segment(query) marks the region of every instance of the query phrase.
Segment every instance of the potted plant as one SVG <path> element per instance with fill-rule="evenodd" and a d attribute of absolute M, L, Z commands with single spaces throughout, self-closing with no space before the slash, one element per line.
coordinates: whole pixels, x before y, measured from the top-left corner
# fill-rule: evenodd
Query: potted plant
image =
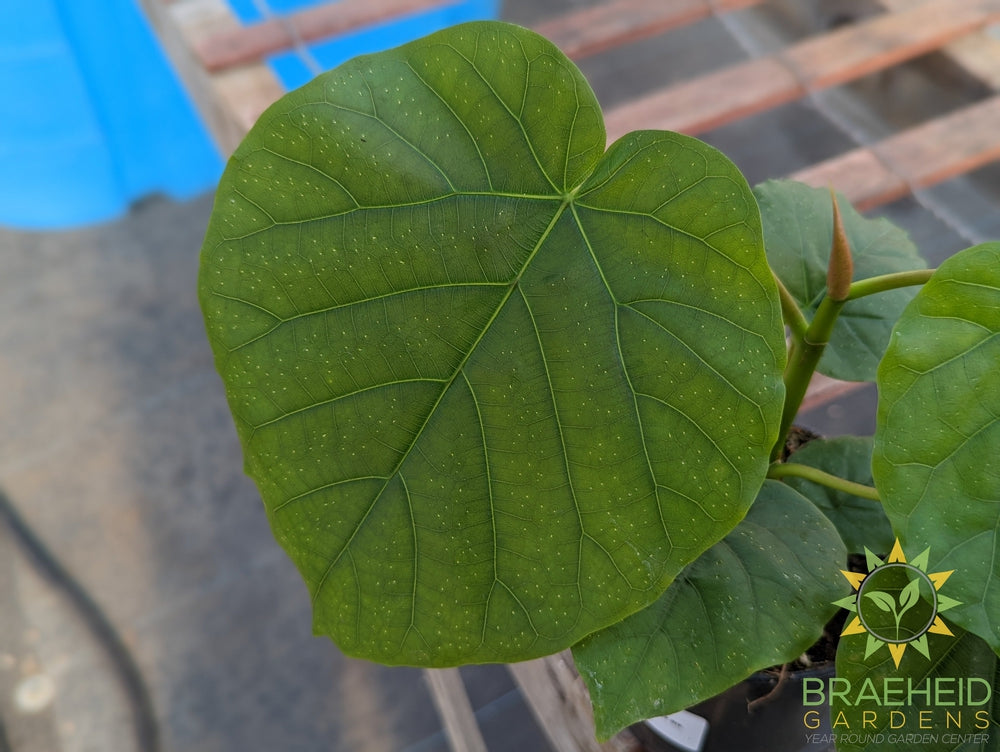
<path fill-rule="evenodd" d="M 580 71 L 548 41 L 520 27 L 485 21 L 454 27 L 388 52 L 357 58 L 285 96 L 264 114 L 228 163 L 202 251 L 200 294 L 208 332 L 243 447 L 277 539 L 301 571 L 313 599 L 315 632 L 331 636 L 346 653 L 384 663 L 434 667 L 530 659 L 570 648 L 591 692 L 599 735 L 695 704 L 763 668 L 793 660 L 815 641 L 839 605 L 855 610 L 837 654 L 837 684 L 811 684 L 801 700 L 805 735 L 812 705 L 832 698 L 840 748 L 899 749 L 891 731 L 921 732 L 930 701 L 895 704 L 897 681 L 976 676 L 995 684 L 1000 636 L 1000 421 L 1000 243 L 980 244 L 929 271 L 903 232 L 883 220 L 867 220 L 828 192 L 785 181 L 751 187 L 724 154 L 675 132 L 637 131 L 606 148 L 601 110 Z M 875 439 L 816 440 L 786 462 L 782 448 L 814 371 L 843 379 L 878 382 L 880 397 Z M 863 554 L 880 583 L 845 571 L 848 552 Z M 931 608 L 934 630 L 907 626 Z M 971 711 L 958 730 L 974 731 Z"/>

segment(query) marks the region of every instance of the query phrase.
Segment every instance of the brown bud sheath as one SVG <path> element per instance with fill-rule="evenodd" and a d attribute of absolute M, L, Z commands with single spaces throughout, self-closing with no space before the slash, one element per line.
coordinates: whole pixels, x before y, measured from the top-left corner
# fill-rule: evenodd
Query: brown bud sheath
<path fill-rule="evenodd" d="M 835 193 L 831 187 L 830 191 L 833 209 L 833 237 L 827 277 L 827 296 L 835 301 L 842 301 L 847 299 L 853 276 L 853 262 L 850 247 L 843 224 Z"/>

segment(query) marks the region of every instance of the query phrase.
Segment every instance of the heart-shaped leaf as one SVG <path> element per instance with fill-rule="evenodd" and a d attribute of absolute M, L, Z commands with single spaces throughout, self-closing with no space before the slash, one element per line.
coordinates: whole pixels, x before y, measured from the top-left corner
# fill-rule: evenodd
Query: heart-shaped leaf
<path fill-rule="evenodd" d="M 654 601 L 682 568 L 739 522 L 762 483 L 781 408 L 783 351 L 779 304 L 762 247 L 758 210 L 744 179 L 727 159 L 699 141 L 672 133 L 644 132 L 626 136 L 605 153 L 605 131 L 596 99 L 577 68 L 546 40 L 518 26 L 486 22 L 455 27 L 388 52 L 355 59 L 283 98 L 266 112 L 233 157 L 222 180 L 202 256 L 200 291 L 209 333 L 244 448 L 246 467 L 261 491 L 276 536 L 300 569 L 313 597 L 315 631 L 331 635 L 346 652 L 386 663 L 429 665 L 519 660 L 556 652 Z"/>
<path fill-rule="evenodd" d="M 834 527 L 809 501 L 779 481 L 766 481 L 745 520 L 686 569 L 657 602 L 620 623 L 592 635 L 573 648 L 574 659 L 591 693 L 598 735 L 605 739 L 626 725 L 642 719 L 674 712 L 717 694 L 760 669 L 793 660 L 817 640 L 836 608 L 832 603 L 844 593 L 844 583 L 839 571 L 846 561 L 846 552 Z"/>
<path fill-rule="evenodd" d="M 906 550 L 919 551 L 929 547 L 933 556 L 941 557 L 938 569 L 955 571 L 948 583 L 950 596 L 964 604 L 948 613 L 955 622 L 986 640 L 997 652 L 1000 648 L 1000 517 L 1000 379 L 1000 243 L 988 243 L 962 251 L 945 261 L 902 314 L 878 374 L 879 403 L 873 462 L 875 480 L 888 515 Z"/>
<path fill-rule="evenodd" d="M 816 504 L 834 523 L 850 553 L 862 553 L 866 548 L 884 554 L 889 552 L 895 539 L 891 526 L 880 503 L 797 477 L 785 477 L 784 481 Z M 814 439 L 796 451 L 791 461 L 819 469 L 841 478 L 868 486 L 873 485 L 871 467 L 872 441 L 870 437 L 843 436 L 830 439 Z"/>
<path fill-rule="evenodd" d="M 843 637 L 838 647 L 836 671 L 837 681 L 830 709 L 837 750 L 841 752 L 897 752 L 902 749 L 918 749 L 922 752 L 997 752 L 1000 748 L 1000 694 L 994 690 L 1000 685 L 1000 659 L 982 639 L 956 628 L 954 636 L 929 634 L 928 658 L 913 649 L 905 649 L 898 668 L 885 646 L 870 654 L 866 638 L 860 635 Z M 818 686 L 812 689 L 818 698 Z"/>
<path fill-rule="evenodd" d="M 833 208 L 829 191 L 810 187 L 794 181 L 769 181 L 755 187 L 754 192 L 760 204 L 767 254 L 772 267 L 808 319 L 812 318 L 826 291 L 827 272 L 833 237 Z M 851 381 L 872 381 L 887 344 L 892 327 L 904 307 L 914 295 L 913 288 L 903 288 L 850 301 L 845 305 L 818 367 L 819 371 L 833 378 Z M 838 204 L 854 263 L 854 279 L 862 279 L 897 272 L 926 268 L 926 264 L 905 232 L 885 219 L 870 220 L 859 214 L 843 196 L 838 196 Z"/>

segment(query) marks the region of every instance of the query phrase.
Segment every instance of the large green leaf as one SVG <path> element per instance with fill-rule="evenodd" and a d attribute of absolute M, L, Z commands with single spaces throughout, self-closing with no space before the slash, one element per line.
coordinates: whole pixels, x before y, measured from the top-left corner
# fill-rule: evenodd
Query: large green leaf
<path fill-rule="evenodd" d="M 995 692 L 1000 683 L 1000 659 L 982 639 L 956 629 L 954 636 L 929 634 L 928 659 L 914 649 L 905 650 L 898 668 L 885 646 L 868 656 L 867 637 L 860 635 L 843 637 L 838 648 L 836 669 L 837 681 L 830 706 L 831 718 L 839 752 L 896 752 L 902 749 L 918 749 L 924 752 L 997 752 L 1000 748 L 1000 693 Z M 811 697 L 818 700 L 820 687 L 814 687 Z M 972 702 L 968 701 L 970 685 Z"/>
<path fill-rule="evenodd" d="M 767 480 L 745 520 L 686 569 L 657 602 L 616 625 L 592 635 L 573 648 L 574 659 L 591 693 L 598 735 L 605 739 L 626 725 L 642 719 L 674 712 L 721 692 L 758 670 L 797 658 L 818 639 L 827 620 L 837 611 L 833 603 L 847 589 L 839 570 L 845 565 L 847 553 L 833 525 L 806 499 L 782 483 Z"/>
<path fill-rule="evenodd" d="M 853 553 L 863 553 L 866 548 L 886 555 L 891 549 L 894 541 L 892 528 L 880 503 L 797 477 L 786 477 L 784 481 L 816 504 L 836 526 L 848 550 Z M 871 468 L 873 440 L 869 437 L 842 436 L 831 439 L 814 439 L 796 451 L 790 461 L 819 469 L 843 479 L 870 486 L 873 482 Z"/>
<path fill-rule="evenodd" d="M 686 564 L 727 533 L 744 515 L 762 482 L 781 407 L 783 351 L 779 305 L 763 252 L 758 210 L 736 167 L 713 149 L 682 135 L 647 131 L 627 136 L 605 152 L 605 132 L 597 102 L 579 71 L 551 44 L 527 30 L 501 23 L 478 23 L 453 28 L 394 50 L 353 60 L 283 98 L 265 113 L 232 158 L 221 183 L 203 252 L 200 291 L 209 334 L 244 448 L 246 467 L 260 489 L 276 536 L 300 569 L 313 597 L 315 631 L 331 635 L 346 652 L 388 663 L 429 665 L 518 660 L 555 652 L 653 602 Z"/>
<path fill-rule="evenodd" d="M 963 603 L 948 614 L 954 621 L 981 637 L 1000 653 L 1000 489 L 1000 262 L 1000 243 L 989 243 L 962 251 L 943 263 L 909 306 L 898 323 L 878 374 L 879 400 L 873 462 L 874 477 L 888 515 L 906 550 L 916 552 L 930 547 L 932 556 L 940 558 L 939 570 L 956 570 L 948 583 L 949 595 Z"/>
<path fill-rule="evenodd" d="M 827 271 L 833 236 L 832 201 L 828 190 L 813 188 L 794 181 L 769 181 L 755 187 L 754 192 L 760 204 L 767 254 L 772 267 L 808 319 L 812 318 L 826 291 Z M 872 381 L 889 339 L 892 326 L 914 293 L 913 288 L 902 288 L 850 301 L 845 305 L 818 367 L 819 371 L 833 378 L 851 381 Z M 854 279 L 858 280 L 890 273 L 926 268 L 926 264 L 905 232 L 885 219 L 868 219 L 859 214 L 843 196 L 838 195 L 838 204 L 854 262 Z"/>

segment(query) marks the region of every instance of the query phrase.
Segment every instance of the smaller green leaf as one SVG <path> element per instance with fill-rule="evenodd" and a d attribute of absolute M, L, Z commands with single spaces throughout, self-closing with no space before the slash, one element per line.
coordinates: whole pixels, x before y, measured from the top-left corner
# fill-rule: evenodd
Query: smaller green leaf
<path fill-rule="evenodd" d="M 873 603 L 886 613 L 894 613 L 896 609 L 896 602 L 889 594 L 879 591 L 865 593 L 865 597 L 869 598 Z"/>
<path fill-rule="evenodd" d="M 674 712 L 721 692 L 758 670 L 794 659 L 815 642 L 835 608 L 833 601 L 845 594 L 839 570 L 847 559 L 844 547 L 831 523 L 806 499 L 780 482 L 766 481 L 744 522 L 687 568 L 657 602 L 617 624 L 595 633 L 572 648 L 576 664 L 590 691 L 599 738 L 607 738 L 626 725 L 642 719 Z"/>
<path fill-rule="evenodd" d="M 783 481 L 812 501 L 835 524 L 849 552 L 860 553 L 867 549 L 886 554 L 890 551 L 895 537 L 885 511 L 880 503 L 840 491 L 798 477 L 787 477 Z M 810 466 L 844 479 L 869 486 L 874 485 L 871 469 L 872 437 L 843 436 L 831 439 L 814 439 L 796 451 L 793 458 L 794 462 Z"/>
<path fill-rule="evenodd" d="M 761 209 L 767 255 L 772 268 L 810 320 L 826 292 L 827 274 L 833 236 L 833 210 L 829 191 L 810 187 L 793 181 L 769 181 L 753 188 Z M 913 289 L 903 288 L 850 301 L 844 307 L 818 370 L 831 377 L 851 381 L 873 381 L 879 361 L 888 343 L 892 326 L 907 303 L 916 294 Z M 843 196 L 838 195 L 838 203 L 853 259 L 855 281 L 890 273 L 926 268 L 926 264 L 905 232 L 885 219 L 870 220 L 858 213 Z"/>
<path fill-rule="evenodd" d="M 874 478 L 887 513 L 905 550 L 921 551 L 929 548 L 938 561 L 933 568 L 938 571 L 955 571 L 948 581 L 948 594 L 962 604 L 949 611 L 949 618 L 986 640 L 995 650 L 1000 651 L 1000 522 L 1000 473 L 997 458 L 1000 445 L 1000 280 L 1000 243 L 988 243 L 962 251 L 942 264 L 901 316 L 878 374 L 879 402 L 873 461 Z"/>
<path fill-rule="evenodd" d="M 955 636 L 931 635 L 926 647 L 929 659 L 909 646 L 905 649 L 898 669 L 884 644 L 873 652 L 862 635 L 842 637 L 838 648 L 836 669 L 838 685 L 831 702 L 831 720 L 838 752 L 898 752 L 902 749 L 917 749 L 921 752 L 1000 752 L 1000 693 L 995 691 L 1000 684 L 1000 659 L 982 639 L 956 629 Z M 961 702 L 958 691 L 960 681 L 962 685 Z M 973 701 L 968 703 L 970 685 Z M 916 691 L 908 693 L 911 685 Z"/>

